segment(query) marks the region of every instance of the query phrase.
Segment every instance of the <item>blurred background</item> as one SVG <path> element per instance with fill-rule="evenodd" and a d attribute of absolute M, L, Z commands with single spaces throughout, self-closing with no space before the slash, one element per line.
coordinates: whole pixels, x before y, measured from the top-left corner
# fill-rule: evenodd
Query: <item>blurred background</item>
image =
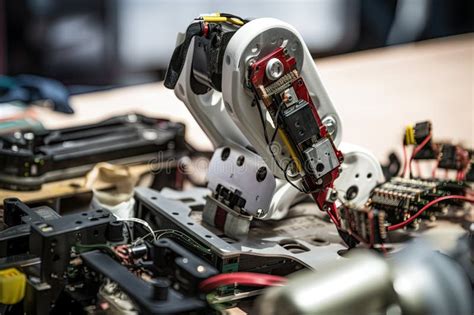
<path fill-rule="evenodd" d="M 315 57 L 328 56 L 464 33 L 473 31 L 474 11 L 473 1 L 467 0 L 448 1 L 436 0 L 282 0 L 274 1 L 264 0 L 86 0 L 0 0 L 0 74 L 13 75 L 25 73 L 36 74 L 56 79 L 71 87 L 71 92 L 82 92 L 110 87 L 156 81 L 162 79 L 173 49 L 177 32 L 184 31 L 192 19 L 201 13 L 220 11 L 228 12 L 245 17 L 256 17 L 267 16 L 279 18 L 295 26 L 302 34 L 309 48 Z"/>

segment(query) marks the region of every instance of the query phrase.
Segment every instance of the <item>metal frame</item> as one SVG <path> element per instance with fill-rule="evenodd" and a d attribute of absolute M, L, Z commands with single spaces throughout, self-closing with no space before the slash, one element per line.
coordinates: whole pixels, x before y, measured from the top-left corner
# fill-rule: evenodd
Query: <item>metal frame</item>
<path fill-rule="evenodd" d="M 240 258 L 241 267 L 256 268 L 260 265 L 265 265 L 266 261 L 273 261 L 278 260 L 299 265 L 296 269 L 304 267 L 317 270 L 323 264 L 342 258 L 337 252 L 347 248 L 341 244 L 337 232 L 331 223 L 317 217 L 311 217 L 308 221 L 314 238 L 319 240 L 318 245 L 299 238 L 294 238 L 288 235 L 277 235 L 270 233 L 265 236 L 266 232 L 258 228 L 250 229 L 248 236 L 240 239 L 232 240 L 224 236 L 216 229 L 201 222 L 200 213 L 193 213 L 192 209 L 186 203 L 189 199 L 195 205 L 197 200 L 201 200 L 204 192 L 202 189 L 196 191 L 196 198 L 190 198 L 191 191 L 187 191 L 180 199 L 179 193 L 166 190 L 161 193 L 147 188 L 136 188 L 137 207 L 137 217 L 143 218 L 144 212 L 151 211 L 161 225 L 159 228 L 173 228 L 183 231 L 208 248 L 221 259 Z M 302 252 L 296 253 L 284 248 L 291 248 L 292 244 Z"/>

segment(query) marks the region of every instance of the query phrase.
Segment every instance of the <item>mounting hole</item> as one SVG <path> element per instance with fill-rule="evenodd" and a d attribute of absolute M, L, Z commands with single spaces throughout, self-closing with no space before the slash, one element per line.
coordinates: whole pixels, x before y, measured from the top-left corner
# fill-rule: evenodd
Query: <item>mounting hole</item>
<path fill-rule="evenodd" d="M 324 246 L 329 245 L 329 242 L 327 240 L 320 238 L 313 238 L 311 241 L 317 246 Z"/>
<path fill-rule="evenodd" d="M 86 212 L 82 213 L 82 216 L 87 216 L 88 214 L 89 213 Z"/>
<path fill-rule="evenodd" d="M 338 250 L 337 253 L 338 255 L 342 257 L 346 257 L 349 252 L 349 250 L 347 249 L 340 249 L 342 250 Z"/>
<path fill-rule="evenodd" d="M 172 214 L 177 216 L 178 215 L 180 214 L 177 212 L 172 212 Z"/>
<path fill-rule="evenodd" d="M 297 254 L 310 251 L 309 250 L 309 249 L 301 244 L 294 240 L 288 239 L 284 239 L 279 242 L 279 245 L 283 247 L 285 249 L 289 251 L 294 254 Z"/>
<path fill-rule="evenodd" d="M 193 198 L 183 198 L 181 199 L 177 199 L 180 201 L 184 203 L 188 203 L 186 204 L 192 203 L 197 201 Z"/>
<path fill-rule="evenodd" d="M 350 201 L 356 198 L 358 194 L 359 190 L 357 186 L 353 185 L 347 189 L 346 194 L 345 196 L 346 200 Z"/>
<path fill-rule="evenodd" d="M 78 220 L 79 221 L 74 222 L 79 225 L 82 224 L 82 221 Z"/>
<path fill-rule="evenodd" d="M 372 177 L 372 173 L 368 173 L 367 176 L 368 180 L 369 179 Z"/>
<path fill-rule="evenodd" d="M 229 65 L 231 64 L 231 59 L 229 55 L 226 55 L 225 60 L 226 64 Z"/>
<path fill-rule="evenodd" d="M 212 238 L 212 236 L 210 235 L 205 235 L 206 238 Z"/>
<path fill-rule="evenodd" d="M 357 173 L 356 175 L 355 173 L 355 178 L 359 178 L 360 175 Z"/>
<path fill-rule="evenodd" d="M 153 200 L 157 200 L 157 197 L 154 196 L 150 198 Z"/>
<path fill-rule="evenodd" d="M 101 213 L 104 211 L 101 209 L 96 210 L 97 213 Z"/>
<path fill-rule="evenodd" d="M 231 149 L 227 147 L 223 149 L 221 153 L 221 157 L 222 161 L 226 161 L 230 155 L 231 150 L 229 150 Z"/>
<path fill-rule="evenodd" d="M 298 48 L 298 44 L 299 43 L 295 42 L 291 45 L 290 49 L 293 51 L 296 51 Z"/>
<path fill-rule="evenodd" d="M 316 168 L 317 172 L 319 172 L 319 173 L 323 171 L 325 167 L 324 168 L 324 164 L 320 163 L 317 163 Z"/>
<path fill-rule="evenodd" d="M 195 224 L 192 222 L 189 222 L 186 224 L 191 226 Z"/>
<path fill-rule="evenodd" d="M 254 54 L 258 54 L 260 51 L 260 46 L 261 45 L 257 44 L 252 48 L 251 47 L 251 52 Z"/>
<path fill-rule="evenodd" d="M 91 219 L 90 217 L 90 221 L 98 221 L 99 219 L 95 217 L 92 217 Z"/>
<path fill-rule="evenodd" d="M 240 155 L 237 159 L 236 163 L 238 167 L 239 166 L 242 166 L 244 164 L 245 158 L 243 155 Z"/>
<path fill-rule="evenodd" d="M 265 180 L 267 174 L 267 170 L 266 167 L 263 166 L 259 168 L 256 175 L 256 178 L 258 182 L 261 182 Z"/>

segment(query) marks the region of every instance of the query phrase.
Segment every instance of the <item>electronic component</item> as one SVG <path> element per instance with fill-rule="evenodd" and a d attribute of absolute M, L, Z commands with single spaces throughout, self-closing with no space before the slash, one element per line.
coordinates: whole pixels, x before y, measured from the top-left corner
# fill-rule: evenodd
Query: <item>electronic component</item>
<path fill-rule="evenodd" d="M 31 132 L 18 132 L 0 137 L 0 187 L 15 190 L 40 190 L 42 183 L 82 176 L 91 170 L 96 163 L 107 161 L 115 163 L 146 163 L 160 155 L 160 159 L 167 159 L 178 158 L 186 153 L 184 134 L 184 125 L 161 119 L 157 119 L 135 114 L 116 117 L 94 124 L 63 129 Z"/>
<path fill-rule="evenodd" d="M 283 123 L 294 142 L 298 144 L 304 143 L 305 141 L 309 140 L 313 137 L 317 137 L 319 135 L 319 131 L 315 120 L 311 111 L 310 105 L 304 100 L 297 100 L 297 104 L 290 103 L 290 107 L 283 111 L 282 116 Z M 290 90 L 294 91 L 293 89 Z"/>
<path fill-rule="evenodd" d="M 469 151 L 458 145 L 454 145 L 446 143 L 445 144 L 441 144 L 441 148 L 440 153 L 438 164 L 438 168 L 462 171 L 466 169 L 469 165 L 470 161 L 470 155 Z"/>
<path fill-rule="evenodd" d="M 67 313 L 74 308 L 80 313 L 105 311 L 110 307 L 118 310 L 135 311 L 141 314 L 177 314 L 192 312 L 205 314 L 209 312 L 209 306 L 199 287 L 200 283 L 218 273 L 213 267 L 172 240 L 163 237 L 163 233 L 157 236 L 135 226 L 124 226 L 124 221 L 117 221 L 114 216 L 104 209 L 91 210 L 62 216 L 52 216 L 47 220 L 36 213 L 45 209 L 32 209 L 15 199 L 5 200 L 5 209 L 10 227 L 21 226 L 28 227 L 16 241 L 27 238 L 26 247 L 23 252 L 8 252 L 5 258 L 0 259 L 0 308 L 5 304 L 15 304 L 15 311 L 38 314 L 57 313 Z M 96 303 L 97 294 L 102 303 Z M 132 242 L 131 234 L 138 238 Z M 153 236 L 150 241 L 146 240 L 148 236 Z M 122 301 L 118 301 L 116 297 L 121 297 Z M 186 238 L 184 234 L 179 235 Z"/>
<path fill-rule="evenodd" d="M 453 195 L 458 195 L 465 196 L 467 187 L 462 182 L 435 180 L 409 179 L 395 177 L 375 188 L 372 193 L 370 199 L 369 204 L 373 209 L 384 210 L 387 222 L 394 224 L 408 219 L 428 203 L 438 198 Z M 430 207 L 429 211 L 425 211 L 421 217 L 427 219 L 434 219 L 437 213 L 443 209 L 446 205 L 456 203 L 456 201 L 444 201 Z"/>
<path fill-rule="evenodd" d="M 436 159 L 438 155 L 438 151 L 437 146 L 433 143 L 432 138 L 432 125 L 430 121 L 423 121 L 415 124 L 415 126 L 407 126 L 406 129 L 403 142 L 405 146 L 410 145 L 415 145 L 419 146 L 419 150 L 413 153 L 412 159 L 417 160 L 423 160 Z"/>
<path fill-rule="evenodd" d="M 373 209 L 367 207 L 357 208 L 344 206 L 339 209 L 341 225 L 341 229 L 348 232 L 360 242 L 367 244 L 371 247 L 375 244 L 383 244 L 387 237 L 386 222 L 385 211 Z"/>
<path fill-rule="evenodd" d="M 342 153 L 336 149 L 331 137 L 321 119 L 310 96 L 303 79 L 296 68 L 296 61 L 294 57 L 290 56 L 286 48 L 280 47 L 250 65 L 250 83 L 254 92 L 258 97 L 272 117 L 275 126 L 275 130 L 290 153 L 291 159 L 285 166 L 280 166 L 286 175 L 290 168 L 292 172 L 302 174 L 304 191 L 309 192 L 324 192 L 334 181 L 338 177 L 340 164 L 343 160 Z M 315 198 L 321 209 L 326 201 L 326 195 L 322 196 L 318 194 Z"/>
<path fill-rule="evenodd" d="M 169 239 L 161 239 L 152 243 L 150 252 L 151 260 L 144 263 L 144 268 L 150 271 L 153 278 L 147 281 L 136 276 L 125 267 L 108 255 L 97 251 L 92 251 L 82 254 L 82 258 L 87 266 L 110 280 L 133 302 L 134 308 L 139 309 L 141 314 L 180 314 L 192 312 L 199 313 L 209 311 L 208 305 L 203 296 L 199 294 L 198 287 L 201 282 L 217 273 L 214 268 Z"/>
<path fill-rule="evenodd" d="M 35 222 L 48 222 L 48 221 L 60 218 L 60 215 L 52 209 L 44 206 L 33 208 L 27 206 L 16 198 L 9 198 L 4 200 L 3 211 L 3 220 L 4 226 L 2 230 L 0 230 L 0 257 L 6 257 L 26 253 L 28 252 L 29 244 L 30 226 Z"/>

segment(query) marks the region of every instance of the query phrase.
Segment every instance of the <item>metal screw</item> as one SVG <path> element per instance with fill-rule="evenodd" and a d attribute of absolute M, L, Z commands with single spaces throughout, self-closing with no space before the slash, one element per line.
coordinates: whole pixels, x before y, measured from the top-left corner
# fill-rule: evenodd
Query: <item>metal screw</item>
<path fill-rule="evenodd" d="M 284 68 L 282 63 L 279 59 L 275 58 L 271 58 L 268 62 L 266 66 L 266 74 L 267 78 L 271 80 L 275 80 L 281 77 L 283 73 Z"/>
<path fill-rule="evenodd" d="M 331 116 L 328 116 L 324 118 L 322 122 L 326 127 L 328 131 L 331 136 L 335 133 L 337 126 L 336 120 Z"/>
<path fill-rule="evenodd" d="M 200 273 L 202 273 L 206 271 L 206 268 L 204 266 L 200 265 L 197 267 L 197 271 Z"/>
<path fill-rule="evenodd" d="M 257 209 L 256 213 L 256 217 L 259 218 L 265 215 L 266 213 L 264 209 L 258 208 L 260 209 Z"/>
<path fill-rule="evenodd" d="M 24 139 L 30 141 L 34 139 L 34 134 L 32 133 L 25 133 L 24 135 Z"/>

